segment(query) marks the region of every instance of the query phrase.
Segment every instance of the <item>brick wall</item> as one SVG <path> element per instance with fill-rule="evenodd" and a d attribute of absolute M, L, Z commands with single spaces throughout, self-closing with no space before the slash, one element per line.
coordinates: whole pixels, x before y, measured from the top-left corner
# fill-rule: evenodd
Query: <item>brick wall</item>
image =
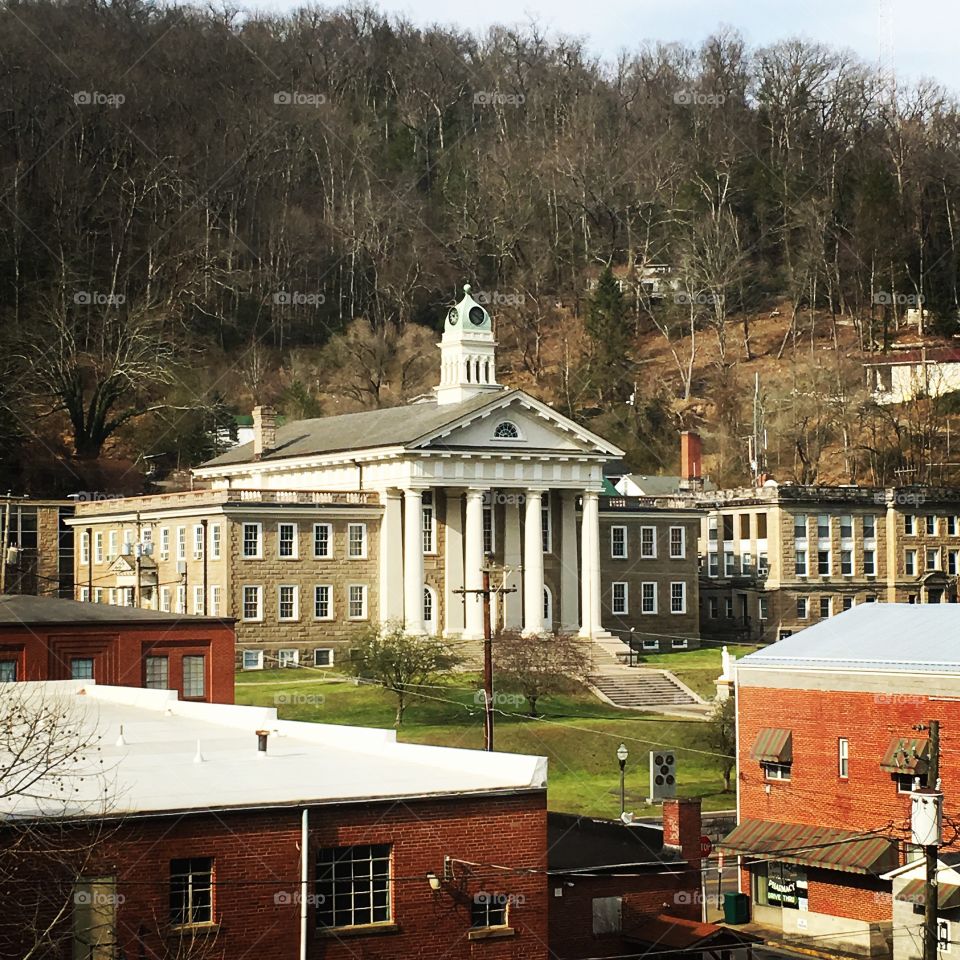
<path fill-rule="evenodd" d="M 547 960 L 546 881 L 542 871 L 546 852 L 545 794 L 321 807 L 311 809 L 311 852 L 327 846 L 388 843 L 392 845 L 392 919 L 397 929 L 359 935 L 325 936 L 317 932 L 311 904 L 308 928 L 308 957 L 312 960 L 390 960 L 489 957 L 493 960 Z M 168 921 L 170 862 L 173 858 L 210 857 L 215 861 L 214 926 L 194 929 L 197 942 L 211 945 L 209 953 L 190 954 L 226 960 L 248 957 L 294 960 L 299 956 L 299 917 L 301 812 L 296 810 L 185 815 L 177 818 L 129 820 L 99 838 L 96 861 L 87 864 L 86 876 L 116 876 L 118 941 L 124 956 L 135 957 L 179 956 L 177 946 L 190 944 L 189 937 L 171 929 Z M 490 940 L 469 940 L 472 896 L 484 890 L 511 894 L 510 935 Z M 444 855 L 464 860 L 506 866 L 506 871 L 454 864 L 455 881 L 434 892 L 428 887 L 427 871 L 442 875 Z M 19 905 L 23 915 L 8 911 L 3 927 L 25 921 L 33 902 L 21 889 L 17 897 L 5 897 L 5 903 Z M 59 957 L 72 956 L 66 939 Z"/>
<path fill-rule="evenodd" d="M 878 766 L 893 737 L 924 736 L 913 731 L 913 725 L 932 718 L 941 720 L 941 777 L 946 784 L 955 783 L 960 775 L 960 702 L 907 694 L 754 687 L 742 684 L 738 689 L 739 746 L 738 769 L 741 818 L 826 826 L 855 831 L 878 830 L 901 841 L 909 841 L 910 795 L 899 793 L 891 775 Z M 874 921 L 890 918 L 889 897 L 877 896 L 890 886 L 867 877 L 830 871 L 811 871 L 810 911 Z M 749 756 L 760 729 L 772 726 L 792 729 L 793 759 L 790 782 L 765 781 L 759 763 Z M 842 737 L 849 741 L 849 777 L 839 777 L 838 740 Z M 944 815 L 949 818 L 960 817 L 960 801 L 947 790 Z M 749 878 L 743 873 L 744 889 L 749 891 Z"/>

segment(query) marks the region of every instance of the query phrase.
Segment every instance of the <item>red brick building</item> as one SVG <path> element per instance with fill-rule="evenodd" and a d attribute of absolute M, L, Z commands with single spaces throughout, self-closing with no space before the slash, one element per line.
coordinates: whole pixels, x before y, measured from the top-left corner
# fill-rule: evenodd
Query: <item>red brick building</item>
<path fill-rule="evenodd" d="M 750 895 L 753 919 L 797 938 L 810 937 L 849 953 L 880 955 L 890 952 L 892 939 L 891 870 L 917 856 L 910 846 L 910 793 L 915 783 L 925 786 L 929 745 L 926 732 L 918 727 L 935 718 L 941 723 L 941 776 L 945 792 L 945 818 L 960 813 L 951 785 L 960 783 L 960 652 L 955 641 L 960 629 L 960 605 L 873 604 L 858 606 L 737 661 L 738 787 L 738 827 L 722 842 L 726 850 L 740 855 L 741 889 Z"/>
<path fill-rule="evenodd" d="M 549 813 L 549 924 L 551 951 L 555 960 L 621 955 L 636 950 L 629 939 L 660 914 L 699 921 L 701 917 L 700 799 L 664 800 L 662 826 L 638 821 L 632 824 L 554 813 Z"/>
<path fill-rule="evenodd" d="M 65 922 L 56 927 L 54 957 L 201 957 L 217 960 L 268 957 L 272 960 L 329 960 L 490 957 L 494 960 L 543 960 L 547 959 L 546 761 L 541 758 L 396 743 L 395 732 L 277 720 L 275 709 L 184 703 L 167 692 L 66 684 L 51 685 L 82 718 L 81 727 L 100 733 L 101 754 L 116 784 L 106 829 L 75 881 Z M 0 875 L 0 891 L 9 907 L 0 923 L 0 956 L 20 956 L 14 937 L 35 915 L 26 893 L 37 888 L 22 878 L 6 892 Z M 83 821 L 98 802 L 99 785 L 86 768 L 69 811 Z M 0 821 L 12 810 L 11 801 L 0 801 Z"/>
<path fill-rule="evenodd" d="M 183 615 L 33 596 L 0 595 L 0 682 L 81 679 L 89 679 L 101 684 L 176 690 L 184 699 L 233 704 L 235 637 L 232 619 Z"/>

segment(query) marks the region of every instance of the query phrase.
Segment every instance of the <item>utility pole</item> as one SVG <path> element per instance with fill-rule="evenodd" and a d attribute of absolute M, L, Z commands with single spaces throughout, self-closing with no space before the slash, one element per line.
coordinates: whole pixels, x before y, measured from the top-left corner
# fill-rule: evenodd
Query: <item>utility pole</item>
<path fill-rule="evenodd" d="M 89 603 L 94 601 L 93 584 L 93 546 L 94 542 L 93 535 L 93 527 L 86 527 L 87 547 L 87 579 L 88 599 Z"/>
<path fill-rule="evenodd" d="M 142 561 L 141 522 L 140 511 L 136 512 L 136 534 L 134 548 L 135 582 L 134 589 L 134 606 L 139 610 L 141 606 L 141 577 Z"/>
<path fill-rule="evenodd" d="M 938 948 L 938 910 L 939 906 L 937 868 L 938 864 L 938 836 L 929 836 L 924 846 L 926 874 L 924 896 L 924 931 L 923 960 L 937 960 Z M 929 733 L 929 751 L 927 792 L 939 794 L 939 720 L 930 720 L 928 725 Z"/>
<path fill-rule="evenodd" d="M 475 594 L 477 599 L 483 602 L 484 682 L 484 749 L 491 752 L 494 748 L 493 679 L 492 652 L 491 595 L 494 591 L 499 595 L 516 592 L 516 588 L 507 588 L 502 584 L 496 588 L 491 587 L 490 574 L 494 558 L 489 552 L 484 558 L 484 565 L 482 569 L 482 587 L 478 590 L 464 588 L 452 591 L 460 595 Z"/>
<path fill-rule="evenodd" d="M 205 617 L 208 613 L 208 595 L 209 591 L 208 584 L 208 520 L 204 517 L 201 521 L 203 546 L 202 549 L 202 588 L 203 592 L 202 607 L 202 613 Z"/>
<path fill-rule="evenodd" d="M 6 501 L 2 543 L 2 553 L 0 553 L 0 594 L 6 593 L 7 562 L 10 534 L 11 510 L 11 495 L 8 490 Z"/>

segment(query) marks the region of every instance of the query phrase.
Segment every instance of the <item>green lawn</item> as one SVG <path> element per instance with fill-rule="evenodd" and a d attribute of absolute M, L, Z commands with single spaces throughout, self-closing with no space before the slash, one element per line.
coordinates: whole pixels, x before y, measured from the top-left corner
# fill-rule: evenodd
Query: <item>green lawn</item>
<path fill-rule="evenodd" d="M 712 644 L 696 650 L 649 654 L 643 654 L 640 658 L 640 662 L 655 667 L 669 670 L 685 684 L 705 699 L 712 699 L 716 692 L 715 681 L 721 672 L 721 646 Z M 729 647 L 731 654 L 739 658 L 755 651 L 759 647 L 743 645 Z"/>
<path fill-rule="evenodd" d="M 701 747 L 703 722 L 621 711 L 604 704 L 584 689 L 575 693 L 542 699 L 539 707 L 543 720 L 526 719 L 526 705 L 498 701 L 495 745 L 498 750 L 544 755 L 550 758 L 548 800 L 551 809 L 610 817 L 619 815 L 619 772 L 615 752 L 622 739 L 630 751 L 626 780 L 627 808 L 640 815 L 657 812 L 643 801 L 648 791 L 648 752 L 655 747 L 669 747 L 677 750 L 680 795 L 701 795 L 706 810 L 729 809 L 734 805 L 734 795 L 722 793 L 722 780 L 715 759 L 693 751 Z M 328 682 L 307 669 L 243 673 L 237 676 L 236 697 L 238 703 L 277 706 L 281 718 L 367 726 L 393 727 L 395 697 L 379 688 L 341 680 Z M 456 674 L 411 699 L 398 738 L 404 741 L 482 749 L 483 735 L 482 708 L 477 702 L 478 678 L 469 674 Z"/>

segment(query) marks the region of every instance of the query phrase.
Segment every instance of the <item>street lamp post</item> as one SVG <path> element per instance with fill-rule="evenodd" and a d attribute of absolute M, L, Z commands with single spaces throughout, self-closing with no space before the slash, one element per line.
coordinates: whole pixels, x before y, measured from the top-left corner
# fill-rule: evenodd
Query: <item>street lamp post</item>
<path fill-rule="evenodd" d="M 620 814 L 622 819 L 625 810 L 625 768 L 628 755 L 628 751 L 625 744 L 621 743 L 616 752 L 620 770 Z"/>

